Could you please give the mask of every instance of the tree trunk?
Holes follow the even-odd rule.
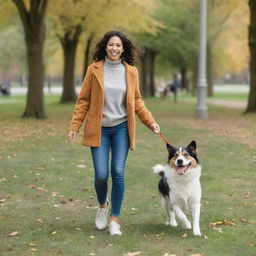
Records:
[[[156,53],[154,50],[147,48],[146,47],[144,53],[141,57],[141,90],[143,97],[154,97],[155,93],[155,61]]]
[[[28,63],[28,85],[27,98],[25,110],[22,117],[33,117],[41,119],[46,117],[44,110],[44,101],[43,94],[44,76],[43,53],[43,44],[44,40],[44,36],[38,36],[43,38],[39,39],[35,41],[36,37],[34,32],[32,39],[30,36],[26,36],[27,53]],[[27,33],[30,34],[32,33]]]
[[[63,85],[63,90],[61,99],[61,103],[64,103],[73,102],[76,100],[74,72],[75,72],[75,63],[76,51],[80,35],[81,35],[81,30],[80,26],[76,26],[76,31],[72,37],[73,31],[70,31],[66,32],[64,38],[60,39],[64,54],[64,64]]]
[[[250,59],[250,90],[248,100],[247,107],[245,111],[247,113],[252,112],[256,112],[256,1],[254,0],[249,0],[250,16],[249,35],[249,39]]]
[[[48,4],[48,0],[44,0],[30,1],[30,10],[27,9],[23,0],[13,0],[13,1],[17,8],[24,28],[25,35],[25,39],[27,51],[28,69],[28,89],[27,93],[26,106],[22,117],[26,117],[45,118],[46,116],[44,111],[43,90],[44,67],[43,65],[43,47],[45,39],[45,28],[44,21],[46,10]]]
[[[155,95],[155,62],[156,52],[154,50],[150,49],[149,52],[149,60],[150,58],[149,65],[149,75],[150,73],[149,87],[150,97],[154,97]]]
[[[88,37],[87,42],[85,49],[84,60],[83,75],[82,80],[83,80],[86,74],[87,69],[89,65],[90,56],[89,56],[92,43],[93,39],[93,35],[94,37],[93,33]]]
[[[182,66],[180,70],[181,74],[181,90],[184,90],[185,92],[189,92],[189,87],[187,75],[187,67],[183,66]]]
[[[48,93],[51,93],[51,86],[52,88],[51,82],[51,78],[48,74],[47,79]]]
[[[207,74],[206,73],[207,77],[207,96],[209,97],[213,97],[213,86],[212,69],[212,49],[210,41],[208,39],[207,44],[207,72],[206,70]]]

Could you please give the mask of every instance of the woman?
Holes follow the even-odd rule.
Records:
[[[110,235],[121,235],[120,226],[118,223],[124,192],[124,172],[125,164],[129,148],[132,150],[135,148],[135,112],[141,121],[155,133],[159,133],[160,129],[152,115],[145,106],[140,94],[138,80],[138,74],[137,70],[134,66],[134,57],[136,49],[130,40],[119,31],[109,31],[98,43],[94,51],[93,58],[94,63],[89,66],[75,108],[68,136],[70,142],[74,142],[77,134],[84,120],[85,122],[83,141],[83,145],[91,147],[91,151],[94,167],[95,177],[94,184],[99,204],[99,206],[95,220],[96,227],[100,230],[105,229],[107,225],[109,202],[107,198],[109,169],[109,154],[111,150],[111,161],[110,168],[112,179],[111,208],[109,229]]]

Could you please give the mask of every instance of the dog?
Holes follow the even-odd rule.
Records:
[[[195,141],[193,141],[186,147],[177,148],[167,143],[167,148],[169,153],[167,165],[163,166],[159,164],[153,167],[153,172],[159,174],[161,178],[158,184],[158,188],[160,196],[161,202],[167,214],[168,218],[166,224],[174,227],[178,226],[174,215],[176,215],[185,229],[191,229],[191,224],[184,212],[191,211],[193,224],[193,234],[196,236],[201,236],[199,221],[200,221],[201,195],[201,186],[200,182],[201,168],[197,154],[197,146]]]

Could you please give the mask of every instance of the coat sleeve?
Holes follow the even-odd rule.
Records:
[[[91,96],[92,80],[92,72],[91,67],[88,67],[88,69],[86,75],[84,79],[80,93],[77,99],[72,119],[70,126],[70,130],[74,131],[79,132],[80,127],[81,127],[89,109],[90,105]]]
[[[139,80],[138,71],[136,67],[135,66],[136,76],[135,98],[135,112],[138,116],[141,121],[147,126],[150,127],[151,124],[156,122],[153,117],[151,113],[146,107],[141,95],[139,87]]]

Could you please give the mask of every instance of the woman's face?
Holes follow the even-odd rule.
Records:
[[[113,61],[118,61],[120,58],[122,53],[124,52],[122,40],[117,36],[112,36],[108,41],[106,48],[107,56],[108,60]]]

